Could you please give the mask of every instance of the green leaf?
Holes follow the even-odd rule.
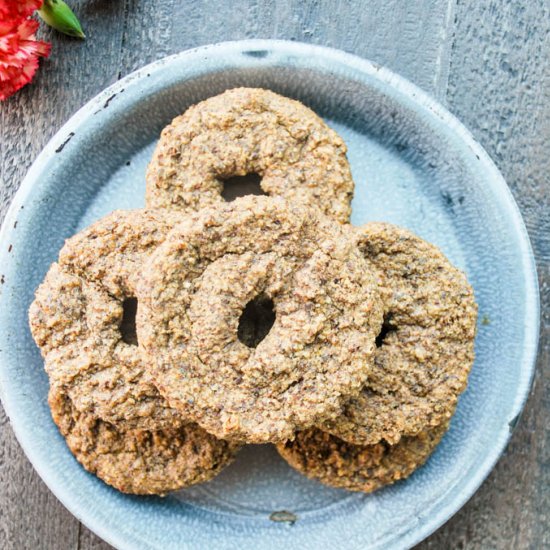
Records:
[[[48,25],[61,32],[70,36],[80,38],[85,38],[81,25],[79,21],[69,6],[62,0],[44,0],[43,4],[38,12],[40,16]]]

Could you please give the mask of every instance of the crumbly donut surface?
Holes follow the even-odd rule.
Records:
[[[138,336],[142,351],[150,360],[156,385],[169,402],[216,436],[250,442],[280,441],[292,437],[293,432],[338,415],[342,401],[362,388],[372,367],[375,335],[380,331],[382,315],[378,292],[371,271],[355,246],[348,227],[335,223],[313,210],[294,205],[279,198],[245,197],[229,203],[194,214],[173,229],[145,267],[138,289],[140,304],[137,321]],[[238,339],[239,319],[248,302],[258,296],[268,296],[274,303],[275,321],[267,335],[256,347],[249,347]]]
[[[362,391],[347,403],[342,414],[336,419],[324,424],[322,428],[349,442],[361,445],[375,444],[382,440],[397,444],[402,436],[417,434],[449,420],[454,411],[459,394],[465,389],[469,372],[473,363],[477,315],[477,307],[472,289],[463,273],[452,266],[439,249],[406,230],[387,223],[370,223],[356,230],[356,241],[363,256],[378,274],[380,292],[384,310],[384,324],[382,332],[377,339],[374,367]]]
[[[44,281],[38,289],[29,313],[31,332],[45,359],[45,368],[52,382],[63,385],[64,389],[78,410],[128,428],[156,429],[184,422],[181,414],[169,406],[149,379],[148,371],[139,354],[137,345],[124,341],[120,327],[123,320],[123,299],[135,296],[135,279],[141,271],[144,259],[164,238],[171,226],[165,214],[138,210],[114,212],[68,240],[60,253],[59,262],[52,265]]]
[[[396,444],[392,446],[385,442],[364,446],[348,443],[327,432],[314,428],[298,433],[293,441],[278,444],[277,449],[283,458],[294,468],[308,477],[319,481],[329,486],[368,493],[407,477],[426,461],[445,433],[448,427],[445,423],[411,437],[405,436]]]
[[[261,187],[266,194],[273,197],[280,196],[296,204],[310,203],[320,208],[326,215],[343,223],[349,220],[354,186],[346,154],[346,147],[341,137],[327,126],[319,116],[299,102],[264,89],[238,88],[230,90],[192,106],[163,130],[147,172],[146,205],[150,208],[165,208],[188,212],[222,202],[223,181],[231,177],[255,173],[261,176]]]
[[[50,389],[49,402],[53,418],[66,440],[68,447],[83,467],[121,492],[142,495],[158,494],[162,495],[194,484],[210,480],[224,467],[232,461],[238,449],[238,445],[217,439],[195,424],[188,424],[161,430],[126,430],[78,410],[67,395],[55,385]]]
[[[439,249],[404,229],[378,221],[356,229],[349,224],[354,186],[343,140],[320,117],[299,102],[263,89],[235,88],[192,106],[163,130],[146,174],[146,210],[114,211],[65,242],[57,263],[52,264],[29,310],[30,330],[41,352],[50,381],[49,403],[53,418],[70,449],[82,466],[119,491],[132,494],[163,494],[211,479],[232,460],[243,443],[274,443],[282,457],[301,473],[328,485],[367,493],[406,477],[426,461],[447,430],[473,363],[477,312],[473,291],[464,274],[451,265]],[[257,176],[264,196],[246,196],[227,203],[232,177]]]

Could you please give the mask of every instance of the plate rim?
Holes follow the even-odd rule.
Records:
[[[18,212],[31,193],[44,166],[67,141],[67,137],[73,132],[110,98],[119,93],[132,82],[142,80],[148,76],[166,70],[169,66],[205,56],[222,56],[228,52],[239,53],[254,51],[275,51],[305,56],[321,56],[330,61],[335,61],[375,78],[404,95],[416,105],[428,111],[452,130],[480,160],[493,176],[486,183],[499,192],[499,208],[506,210],[509,219],[518,235],[526,291],[525,314],[525,335],[521,365],[522,374],[517,387],[509,429],[503,434],[495,434],[490,451],[471,477],[465,482],[462,492],[439,508],[430,518],[399,535],[395,542],[400,547],[409,547],[425,539],[458,512],[473,495],[491,472],[507,446],[513,431],[512,423],[519,418],[524,408],[535,375],[540,327],[540,297],[535,259],[527,230],[518,206],[509,188],[495,163],[466,127],[440,103],[407,79],[380,65],[356,55],[329,47],[287,40],[249,39],[214,43],[186,50],[161,58],[134,71],[101,91],[73,114],[52,137],[33,162],[12,200],[0,229],[0,265],[11,263],[7,245]],[[105,526],[94,517],[87,517],[84,509],[70,491],[66,491],[50,478],[45,468],[34,458],[28,435],[12,412],[12,406],[2,380],[5,367],[0,354],[0,399],[19,443],[29,461],[52,493],[75,517],[107,542],[118,548],[133,548],[132,544],[109,527]],[[0,291],[0,307],[6,299],[6,292]]]

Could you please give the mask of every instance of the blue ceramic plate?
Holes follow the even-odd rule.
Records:
[[[237,549],[400,548],[414,545],[441,525],[467,501],[491,470],[505,446],[527,396],[533,372],[538,330],[538,295],[533,256],[521,216],[504,181],[494,164],[465,128],[442,107],[416,87],[387,70],[362,59],[330,49],[294,43],[263,40],[225,43],[188,51],[149,65],[110,87],[81,109],[56,135],[35,162],[15,198],[4,225],[0,245],[0,376],[2,401],[23,449],[45,482],[72,513],[108,542],[122,549]],[[425,466],[407,480],[368,496],[327,488],[292,471],[269,445],[245,447],[234,464],[213,481],[164,498],[141,498],[122,495],[83,470],[71,456],[50,417],[46,401],[47,380],[27,326],[27,311],[34,291],[67,237],[114,209],[143,206],[145,168],[162,127],[193,103],[236,86],[264,87],[300,100],[324,117],[345,139],[356,185],[352,221],[384,220],[403,225],[441,247],[454,263],[466,271],[476,293],[480,315],[474,369],[447,436]],[[273,521],[272,512],[287,510],[298,516],[295,523]]]

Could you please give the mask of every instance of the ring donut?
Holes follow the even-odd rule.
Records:
[[[53,418],[66,440],[68,447],[85,469],[96,475],[106,483],[125,493],[138,494],[165,494],[198,483],[210,480],[223,468],[232,461],[239,445],[217,439],[196,425],[192,424],[152,431],[144,430],[127,430],[99,419],[89,414],[78,411],[66,394],[55,385],[50,390],[48,399]]]
[[[354,185],[346,155],[346,146],[338,134],[332,130],[312,111],[300,103],[263,89],[238,88],[230,90],[192,106],[182,115],[177,117],[163,131],[147,171],[146,204],[148,208],[167,208],[187,212],[223,202],[223,182],[229,178],[254,173],[261,177],[260,186],[264,193],[273,197],[280,196],[296,204],[311,203],[317,205],[326,215],[343,223],[349,220]]]
[[[444,423],[411,437],[404,436],[397,444],[391,446],[385,442],[365,446],[355,445],[344,441],[328,433],[315,428],[298,433],[293,441],[278,444],[277,449],[280,455],[294,468],[308,477],[319,481],[329,486],[370,493],[384,486],[406,478],[427,460],[447,430],[447,424]]]
[[[183,419],[180,413],[168,405],[148,378],[148,371],[139,354],[134,335],[130,334],[126,340],[122,330],[128,301],[135,306],[135,282],[144,260],[156,246],[160,244],[171,227],[166,216],[158,212],[138,211],[114,212],[68,240],[60,253],[59,262],[53,264],[37,291],[29,312],[31,332],[44,357],[46,370],[52,382],[61,385],[76,408],[82,412],[129,429],[157,429],[182,423]]]
[[[382,315],[374,278],[351,238],[350,229],[329,220],[316,211],[296,206],[279,198],[243,197],[231,202],[197,213],[175,227],[153,255],[143,271],[138,292],[140,303],[137,324],[140,346],[150,361],[156,385],[172,406],[180,409],[194,421],[218,437],[258,443],[288,439],[296,431],[337,415],[345,398],[359,391],[371,369],[375,335],[380,331]],[[272,301],[275,319],[267,335],[254,348],[239,340],[239,321],[245,309],[255,299]]]
[[[451,265],[438,248],[426,242],[408,231],[387,223],[370,223],[356,230],[356,241],[363,256],[379,275],[379,286],[384,312],[383,330],[377,339],[374,367],[361,393],[349,401],[340,417],[323,425],[324,429],[346,441],[360,445],[371,445],[383,440],[391,444],[397,443],[402,436],[414,435],[448,421],[454,412],[458,397],[466,387],[468,375],[474,360],[474,341],[476,332],[477,308],[472,289],[463,273]]]

